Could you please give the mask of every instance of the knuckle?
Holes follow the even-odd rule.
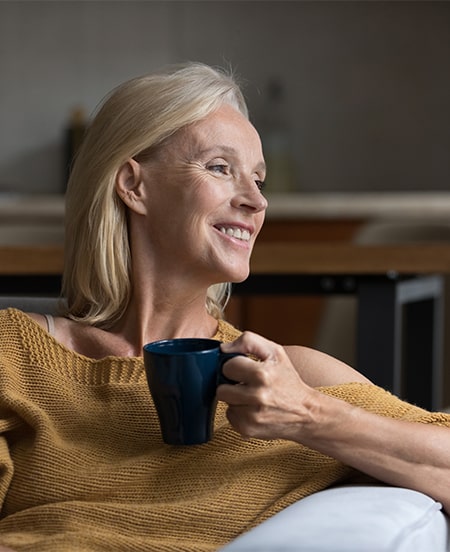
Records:
[[[274,358],[278,361],[282,360],[285,356],[285,350],[283,346],[279,344],[274,344],[273,349],[273,354]]]
[[[269,402],[269,398],[270,392],[268,388],[264,387],[259,387],[259,388],[255,390],[254,395],[255,403],[258,405],[267,405]]]
[[[255,383],[259,385],[264,387],[270,385],[270,379],[271,381],[270,375],[266,367],[259,366],[255,369],[254,380],[255,378]]]
[[[257,408],[246,409],[245,415],[241,410],[238,414],[231,406],[227,411],[226,415],[231,426],[244,438],[257,438],[262,435],[262,429],[264,426],[263,409]]]
[[[244,346],[249,344],[252,338],[253,334],[253,333],[247,330],[241,334],[241,335],[239,339],[242,343]]]

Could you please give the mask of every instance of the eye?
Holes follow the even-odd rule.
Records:
[[[266,185],[264,181],[258,180],[255,181],[257,187],[261,193],[264,190],[265,186]]]
[[[227,175],[229,174],[229,166],[225,164],[212,164],[214,165],[210,165],[207,167],[209,171],[216,173]]]

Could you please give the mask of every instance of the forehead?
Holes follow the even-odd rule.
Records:
[[[253,126],[250,122],[243,114],[233,107],[229,105],[224,105],[211,113],[203,119],[187,127],[186,130],[195,134],[212,133],[233,133],[255,135],[257,134]]]
[[[257,131],[246,117],[236,109],[228,105],[224,105],[201,120],[185,127],[178,132],[175,136],[191,149],[220,146],[227,148],[253,150],[257,154],[262,155],[261,143]]]

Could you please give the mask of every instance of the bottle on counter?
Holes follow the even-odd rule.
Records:
[[[87,121],[85,111],[82,107],[77,107],[72,109],[65,133],[65,183],[67,184],[73,162],[77,152],[83,140],[87,125]]]
[[[295,161],[292,152],[292,130],[287,117],[285,107],[285,89],[280,79],[273,77],[267,81],[265,99],[261,119],[261,123],[258,129],[261,135],[265,159],[267,167],[267,189],[269,193],[295,192],[296,186]]]

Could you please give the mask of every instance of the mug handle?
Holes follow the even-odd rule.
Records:
[[[222,370],[223,364],[228,360],[237,356],[247,356],[243,353],[224,353],[220,352],[219,355],[220,367],[220,371],[218,375],[218,385],[225,384],[231,384],[233,385],[239,383],[239,382],[230,379],[223,375]]]

